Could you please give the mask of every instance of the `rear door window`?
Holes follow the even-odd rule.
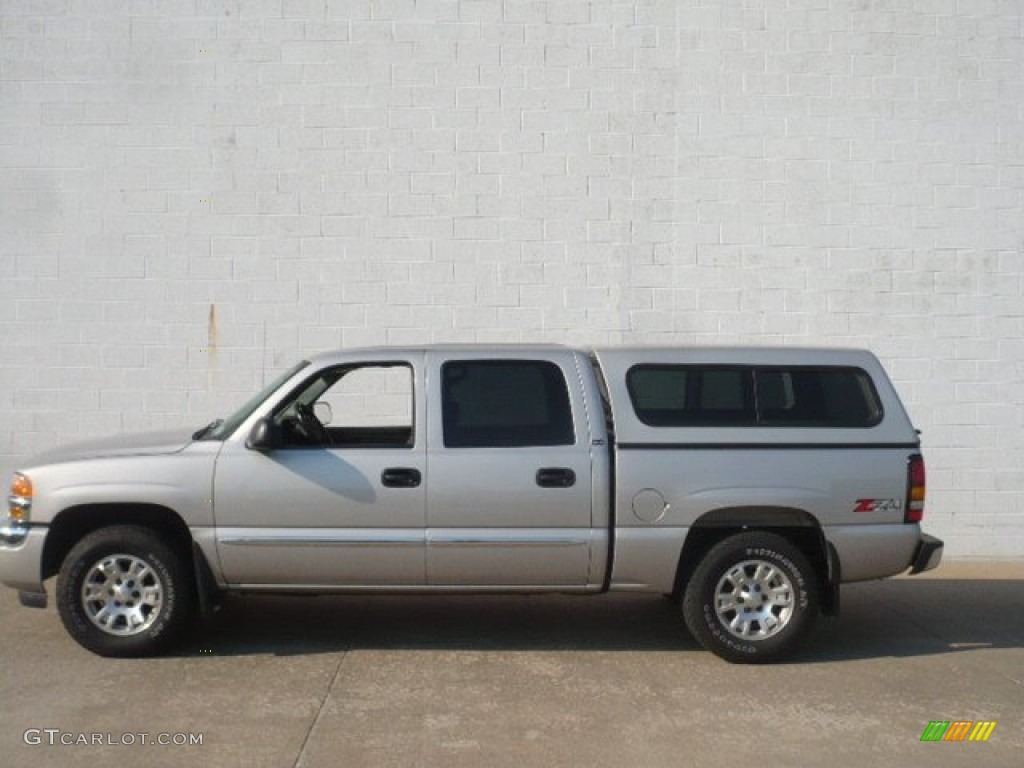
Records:
[[[445,447],[514,447],[572,445],[576,442],[568,391],[565,379],[560,368],[550,361],[530,360],[467,360],[446,362],[442,367],[442,415]]]

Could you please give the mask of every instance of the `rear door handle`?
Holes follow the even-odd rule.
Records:
[[[536,475],[536,484],[541,487],[552,488],[566,488],[571,487],[575,484],[576,478],[575,472],[568,468],[550,467],[538,469]]]
[[[382,471],[381,478],[382,485],[394,488],[413,488],[419,486],[421,482],[421,474],[419,470],[414,468],[387,468]]]

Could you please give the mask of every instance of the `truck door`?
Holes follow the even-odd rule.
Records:
[[[425,582],[425,435],[422,429],[422,376],[414,375],[423,354],[356,361],[325,368],[314,374],[277,406],[269,417],[278,444],[271,451],[247,448],[244,438],[226,441],[216,462],[214,489],[217,547],[222,568],[228,583],[255,586],[314,587],[422,587]]]
[[[556,587],[583,588],[589,584],[592,549],[592,477],[590,435],[573,354],[569,351],[540,355],[517,351],[503,354],[428,352],[428,400],[430,413],[428,462],[430,479],[427,489],[427,581],[430,586]]]

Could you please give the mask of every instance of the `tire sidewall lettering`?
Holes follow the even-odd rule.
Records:
[[[704,609],[704,617],[709,630],[717,640],[732,649],[740,652],[752,655],[758,653],[758,647],[755,645],[739,643],[734,637],[724,630],[716,616],[712,605],[705,602]]]
[[[175,581],[168,567],[159,557],[152,553],[146,553],[142,556],[148,565],[158,571],[161,579],[164,596],[164,602],[160,610],[160,615],[148,631],[149,636],[155,638],[160,636],[165,630],[175,610]]]

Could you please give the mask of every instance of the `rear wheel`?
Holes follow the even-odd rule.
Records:
[[[812,567],[802,552],[784,537],[772,533],[748,532],[729,537],[712,547],[696,568],[686,587],[683,599],[683,613],[688,628],[704,647],[726,660],[739,663],[760,663],[778,660],[792,653],[813,624],[818,611],[818,599],[815,574]]]
[[[86,536],[71,549],[61,567],[57,588],[57,604],[62,621],[69,634],[83,647],[102,656],[140,656],[154,654],[164,649],[178,637],[189,621],[194,605],[192,583],[187,562],[159,539],[152,530],[137,526],[119,525],[100,529]]]

